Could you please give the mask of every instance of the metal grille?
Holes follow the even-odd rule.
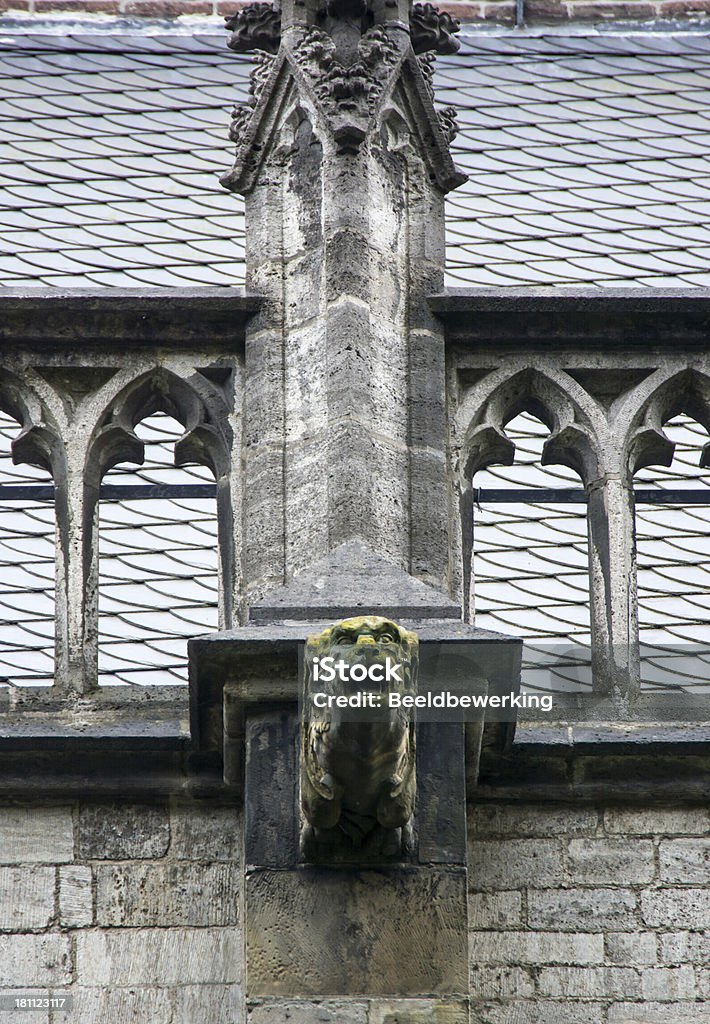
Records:
[[[52,485],[46,471],[29,466],[14,466],[11,459],[10,444],[20,431],[20,425],[4,412],[0,412],[0,483],[5,493],[0,500],[0,684],[47,686],[53,684],[54,668],[55,518],[53,500],[16,499],[7,493],[9,486],[34,485]]]
[[[145,498],[100,501],[99,538],[99,678],[102,685],[138,685],[187,683],[186,648],[187,638],[217,629],[217,529],[215,497]],[[174,444],[184,432],[179,422],[158,412],[137,425],[135,432],[145,444],[145,463],[139,468],[117,467],[106,474],[105,484],[142,487],[159,483],[164,489],[214,482],[210,471],[203,467],[175,468],[173,461]]]
[[[638,503],[636,511],[638,566],[639,623],[644,683],[650,688],[682,687],[690,692],[710,693],[710,471],[699,467],[700,452],[709,439],[706,431],[697,422],[680,415],[665,426],[664,431],[676,445],[672,467],[645,469],[638,474],[637,483],[646,487],[682,490],[707,489],[706,504],[653,505]]]
[[[584,503],[550,503],[531,501],[489,502],[483,498],[474,510],[474,554],[476,626],[524,637],[523,688],[531,692],[556,692],[591,688],[588,557],[586,510]],[[503,487],[507,489],[580,488],[580,477],[563,466],[542,467],[540,462],[542,447],[549,434],[548,428],[533,415],[524,412],[508,423],[506,433],[516,445],[515,465],[511,467],[493,466],[475,476],[474,485],[483,492]]]
[[[474,544],[477,625],[525,637],[524,682],[527,689],[552,692],[590,690],[588,552],[585,505],[580,503],[482,500],[474,514]],[[674,688],[696,693],[707,692],[710,682],[710,635],[708,605],[710,581],[710,472],[699,468],[700,451],[709,438],[701,426],[686,416],[677,416],[663,429],[676,446],[672,467],[650,467],[636,475],[637,491],[708,488],[707,504],[637,504],[638,588],[642,689]],[[517,446],[514,467],[490,467],[473,481],[483,494],[497,490],[579,488],[579,477],[564,467],[541,467],[540,456],[549,430],[533,416],[524,412],[509,423],[505,431]]]

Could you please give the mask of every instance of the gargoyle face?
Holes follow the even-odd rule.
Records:
[[[366,666],[391,664],[400,666],[401,684],[392,685],[392,674],[386,674],[380,684],[370,678],[366,689],[382,692],[387,689],[407,690],[412,678],[416,679],[416,669],[418,661],[418,636],[388,619],[377,616],[363,616],[345,620],[308,639],[306,660],[312,662],[315,657],[331,656],[350,665],[361,664]],[[350,681],[341,684],[341,692],[362,688],[362,683]]]

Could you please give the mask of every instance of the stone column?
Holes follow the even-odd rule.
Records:
[[[633,541],[635,512],[632,482],[616,475],[587,483],[588,505],[587,517],[589,546],[590,583],[590,614],[592,638],[592,671],[596,692],[608,694],[613,698],[619,712],[623,714],[639,691],[639,665],[636,576],[636,547]]]
[[[358,538],[425,582],[449,590],[449,566],[443,330],[427,308],[426,296],[443,288],[445,192],[462,182],[447,150],[453,124],[450,112],[436,113],[430,81],[433,53],[454,51],[456,26],[448,16],[416,11],[410,28],[408,8],[337,0],[320,6],[311,0],[277,10],[265,4],[251,6],[228,20],[235,50],[258,49],[249,106],[236,110],[231,133],[238,143],[236,164],[222,184],[245,195],[247,220],[247,286],[267,299],[248,330],[246,357],[246,575],[249,598],[260,598],[344,542]]]

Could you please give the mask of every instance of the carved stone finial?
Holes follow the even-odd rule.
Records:
[[[237,52],[243,53],[258,50],[273,54],[279,50],[281,36],[281,11],[272,3],[258,2],[249,5],[229,16],[225,17],[225,24],[231,33],[227,46]]]
[[[418,636],[387,619],[376,615],[347,619],[308,639],[305,654],[304,703],[301,760],[301,797],[303,814],[311,827],[304,843],[307,852],[324,845],[342,853],[342,847],[378,854],[399,854],[413,813],[416,785],[415,726],[409,710],[390,706],[389,692],[416,694],[418,659]],[[359,695],[365,706],[352,706],[348,699]]]
[[[261,1],[248,5],[224,19],[226,26],[232,33],[227,45],[238,53],[259,50],[274,54],[278,51],[281,39],[281,11],[275,3]],[[441,12],[430,2],[412,4],[410,15],[410,25],[412,46],[416,54],[432,51],[441,55],[452,54],[458,51],[461,42],[454,35],[460,31],[460,21],[445,12]],[[373,12],[371,0],[322,0],[316,14],[317,22],[322,23],[328,19],[335,21],[348,21],[361,20],[363,33],[372,23]]]
[[[416,54],[432,51],[444,55],[456,53],[460,47],[460,41],[454,37],[460,31],[460,21],[445,12],[441,12],[430,2],[412,4],[410,16],[410,25],[412,46]]]

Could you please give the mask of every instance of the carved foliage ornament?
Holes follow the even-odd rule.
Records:
[[[371,113],[400,54],[398,43],[388,35],[386,26],[372,25],[373,13],[369,0],[323,0],[317,14],[320,27],[302,25],[302,38],[295,43],[293,53],[298,64],[312,80],[317,97],[331,116],[367,119]],[[250,96],[246,104],[234,107],[229,134],[231,140],[239,143],[243,137],[281,42],[281,13],[276,5],[268,3],[253,3],[225,19],[230,35],[228,46],[238,52],[256,51],[256,65],[251,75]],[[415,54],[420,54],[420,67],[433,99],[432,77],[434,55],[455,53],[460,45],[455,36],[460,27],[459,22],[430,3],[415,3],[410,10],[411,43]],[[362,34],[354,57],[342,58],[333,36],[326,30],[335,20],[360,19]],[[453,108],[447,108],[438,114],[444,136],[451,142],[457,131]],[[364,135],[364,128],[352,125],[341,151],[356,149]]]
[[[343,621],[308,639],[305,654],[301,764],[301,798],[303,814],[317,837],[330,830],[351,848],[372,847],[372,837],[407,827],[413,812],[416,786],[415,727],[410,710],[389,706],[389,692],[416,694],[418,661],[418,636],[385,618],[370,615]],[[397,851],[401,842],[401,834],[393,837]]]
[[[259,50],[274,54],[279,50],[281,36],[281,14],[277,7],[269,3],[254,3],[246,6],[232,15],[225,17],[225,24],[231,33],[227,46],[237,52],[244,53],[254,50]]]
[[[367,115],[381,92],[386,79],[383,70],[395,64],[399,56],[399,49],[382,28],[373,28],[363,35],[358,45],[358,60],[347,66],[337,58],[335,44],[331,36],[321,30],[312,28],[307,30],[294,55],[297,62],[313,80],[316,95],[334,113],[341,111]]]
[[[238,53],[259,50],[274,54],[278,51],[281,37],[281,12],[274,3],[251,3],[225,19],[226,27],[232,32],[227,45]],[[432,3],[413,3],[410,13],[410,31],[413,50],[417,54],[432,51],[442,55],[454,54],[460,47],[460,41],[454,37],[460,30],[460,22],[449,14],[438,10]],[[368,0],[324,0],[318,12],[321,21],[326,17],[339,18],[366,17],[372,12]]]

